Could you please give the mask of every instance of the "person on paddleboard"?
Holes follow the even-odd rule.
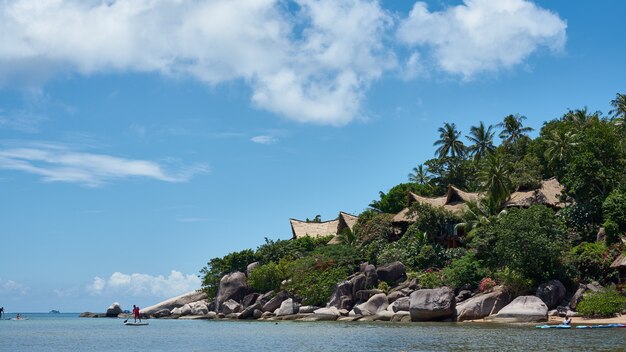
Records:
[[[2,319],[4,314],[4,307],[0,307],[0,319]]]
[[[139,322],[141,322],[140,313],[140,308],[135,305],[133,305],[133,311],[132,311],[134,315],[134,322],[136,323],[139,318]]]
[[[566,319],[565,317],[562,323],[562,325],[570,325],[571,323],[571,318],[566,317]]]

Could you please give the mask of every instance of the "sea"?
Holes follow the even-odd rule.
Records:
[[[375,322],[332,322],[181,320],[150,319],[148,326],[123,326],[124,319],[106,318],[79,318],[78,313],[44,314],[21,314],[29,319],[24,321],[0,320],[0,351],[218,351],[286,351],[361,351],[598,351],[626,351],[626,329],[537,329],[532,325],[511,325],[472,323],[403,323]]]

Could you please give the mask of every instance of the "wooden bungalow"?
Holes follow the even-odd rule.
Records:
[[[621,283],[626,283],[626,253],[623,253],[614,260],[610,267],[615,269],[618,270],[618,282]]]

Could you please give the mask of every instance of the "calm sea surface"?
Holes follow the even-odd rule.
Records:
[[[247,351],[446,351],[489,350],[512,351],[626,351],[626,329],[592,329],[548,330],[536,329],[532,326],[498,325],[491,324],[417,323],[300,322],[212,321],[149,320],[150,325],[141,327],[123,326],[123,319],[87,318],[77,318],[78,314],[24,314],[30,319],[25,321],[0,320],[0,351]]]

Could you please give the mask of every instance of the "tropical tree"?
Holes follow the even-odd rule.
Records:
[[[544,157],[549,164],[563,163],[566,159],[573,147],[577,145],[577,135],[570,131],[566,131],[562,129],[552,131],[550,138],[545,140],[547,147],[544,152]]]
[[[513,188],[509,168],[504,158],[499,155],[491,152],[482,162],[477,175],[481,190],[483,191],[488,199],[486,204],[489,204],[491,214],[498,213],[509,198]]]
[[[489,152],[493,152],[495,148],[493,143],[493,139],[495,132],[491,130],[494,128],[491,124],[486,128],[482,120],[478,126],[472,126],[470,130],[470,135],[465,137],[473,144],[467,148],[471,156],[473,156],[474,160],[480,160],[486,156]]]
[[[417,166],[419,167],[413,168],[413,172],[408,174],[408,178],[410,182],[414,182],[422,185],[427,183],[430,179],[428,175],[428,171],[423,168],[425,167],[421,164]]]
[[[595,122],[599,121],[601,115],[601,111],[596,111],[592,113],[588,111],[587,107],[580,109],[572,110],[568,111],[563,117],[563,120],[573,123],[576,127],[581,128],[589,125]]]
[[[439,146],[436,151],[436,153],[440,159],[444,158],[449,154],[452,158],[464,156],[466,147],[460,139],[461,132],[457,131],[455,123],[444,123],[444,126],[439,128],[438,130],[440,134],[440,139],[433,143],[434,146]]]
[[[509,115],[504,118],[502,122],[496,125],[498,127],[503,128],[499,135],[505,142],[512,143],[516,141],[521,137],[534,129],[530,127],[523,127],[522,121],[527,117],[517,114],[515,115]]]
[[[611,100],[610,104],[614,108],[608,112],[612,117],[616,119],[619,124],[623,126],[626,124],[626,94],[617,93],[615,99]]]

